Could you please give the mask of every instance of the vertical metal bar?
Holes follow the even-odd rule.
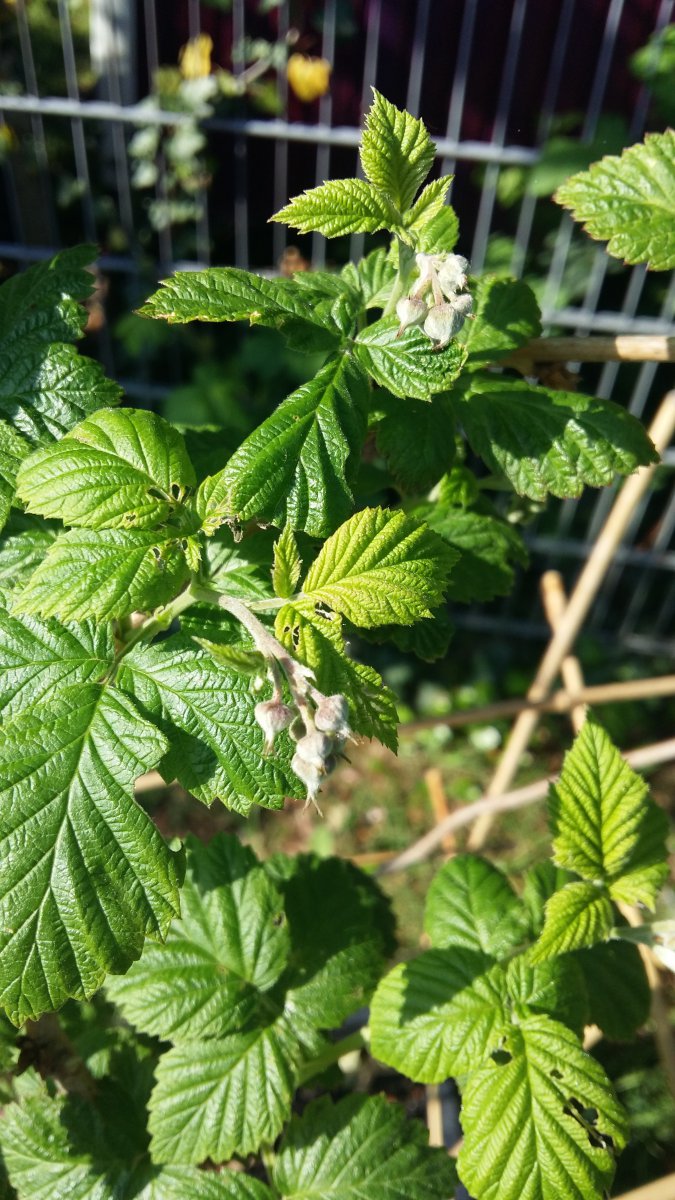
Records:
[[[188,35],[190,40],[200,36],[201,28],[200,4],[199,0],[188,0]]]
[[[275,139],[274,156],[274,208],[275,212],[285,205],[288,199],[288,173],[289,145],[286,138]],[[276,222],[273,227],[273,257],[276,265],[280,260],[287,242],[288,234],[287,229]],[[281,111],[285,119],[288,120],[288,79],[285,71],[278,71],[277,76],[277,91]],[[290,25],[288,0],[283,0],[278,9],[278,34],[281,41],[287,41]]]
[[[236,137],[233,145],[234,161],[234,185],[235,189],[234,202],[235,263],[238,267],[249,268],[249,239],[247,193],[247,146],[245,137]],[[233,71],[236,76],[244,69],[237,51],[242,45],[245,35],[245,0],[233,0],[232,15],[233,61]]]
[[[371,87],[376,84],[381,17],[381,0],[371,0],[367,15],[367,26],[361,96],[361,113],[365,113],[370,106],[371,98]],[[353,234],[350,238],[349,248],[350,260],[358,260],[363,254],[365,240],[363,234]],[[355,172],[358,178],[363,176],[360,157],[357,153]]]
[[[536,134],[537,145],[541,145],[549,133],[557,99],[567,52],[576,0],[564,0],[554,40],[552,58],[548,68],[548,77]],[[515,237],[515,242],[511,265],[511,271],[518,276],[522,274],[532,228],[537,201],[537,197],[526,193],[521,205]]]
[[[335,56],[336,10],[336,0],[327,0],[322,7],[323,19],[322,56],[332,64]],[[317,143],[315,185],[318,186],[328,178],[330,167],[330,146],[324,143]],[[312,233],[311,254],[313,264],[319,268],[325,264],[326,248],[326,239],[322,234]],[[321,98],[319,106],[319,124],[330,125],[332,113],[332,97],[330,89]]]
[[[473,39],[479,0],[466,0],[460,33],[456,65],[450,99],[446,131],[446,138],[458,141],[460,136]],[[441,164],[441,174],[453,174],[455,170],[455,160],[450,157],[444,157]]]
[[[10,224],[10,230],[13,237],[17,242],[25,243],[25,233],[20,204],[12,162],[12,156],[9,154],[5,156],[1,165],[2,175],[4,180]],[[0,108],[0,128],[8,127],[1,106]],[[0,95],[0,106],[3,99]]]
[[[430,0],[418,0],[416,18],[413,39],[405,108],[415,116],[419,115],[422,82],[424,73],[425,51],[430,9]]]
[[[195,240],[197,260],[207,267],[210,262],[210,235],[208,211],[208,189],[202,185],[196,198],[197,208],[195,219]],[[201,33],[201,23],[200,0],[188,0],[188,30],[190,40],[199,37]]]
[[[154,0],[144,0],[144,18],[149,90],[152,91],[155,77],[160,65],[156,9]],[[174,259],[172,234],[170,226],[157,230],[159,265],[160,273],[169,272]],[[168,201],[168,195],[166,187],[166,170],[164,153],[157,154],[157,181],[155,185],[155,197],[161,204],[166,205]]]
[[[497,106],[497,112],[491,142],[501,147],[505,144],[507,125],[518,65],[518,61],[527,4],[527,0],[515,0],[505,55],[505,60]],[[483,265],[495,202],[496,190],[500,167],[495,164],[489,164],[486,169],[470,258],[473,271],[480,271]]]
[[[81,202],[85,237],[92,242],[97,241],[97,232],[83,122],[78,118],[71,118],[71,129],[76,173],[81,189]],[[67,0],[58,0],[58,10],[67,92],[70,99],[80,100],[80,95],[73,39]]]
[[[31,116],[31,127],[42,200],[43,218],[47,224],[49,240],[55,245],[60,245],[60,240],[54,195],[50,173],[48,154],[43,120],[41,115],[37,114]],[[21,53],[27,92],[37,97],[39,93],[28,18],[26,10],[26,0],[16,0],[16,12]]]

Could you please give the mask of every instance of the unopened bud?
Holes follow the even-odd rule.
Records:
[[[312,730],[297,742],[295,758],[299,758],[322,775],[326,773],[325,763],[333,751],[333,739],[328,735],[317,730]]]
[[[323,777],[323,773],[319,771],[309,763],[296,751],[291,763],[291,768],[294,773],[306,787],[307,791],[307,802],[312,802],[318,808],[316,804],[316,799],[322,783]]]
[[[277,701],[272,700],[259,703],[255,706],[254,713],[257,722],[265,734],[265,744],[264,749],[265,753],[270,753],[273,748],[275,736],[289,726],[294,717],[294,712],[289,706]]]
[[[438,270],[437,275],[438,281],[445,296],[449,299],[466,286],[467,279],[466,274],[469,264],[466,258],[458,255],[449,254]]]
[[[428,306],[423,300],[412,297],[404,297],[398,301],[396,308],[396,312],[400,322],[397,337],[401,335],[404,331],[408,327],[422,323],[428,312]]]
[[[330,734],[339,739],[344,740],[350,736],[351,732],[349,724],[349,710],[347,702],[344,696],[340,694],[335,694],[330,696],[322,697],[318,704],[314,715],[314,719],[317,730]]]
[[[457,312],[455,306],[451,303],[442,303],[431,308],[424,324],[424,332],[437,343],[436,349],[441,349],[448,345],[449,341],[459,330],[464,323],[465,315]]]

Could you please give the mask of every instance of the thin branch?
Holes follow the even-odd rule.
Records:
[[[675,362],[675,337],[660,335],[632,335],[540,338],[534,339],[503,360],[503,365],[513,366],[519,369],[524,365],[537,363],[602,362],[615,361],[638,362]]]
[[[452,813],[426,834],[381,868],[378,874],[382,875],[404,870],[425,860],[433,853],[446,835],[474,821],[482,815],[492,815],[518,809],[545,798],[550,784],[558,777],[554,775],[499,795],[485,795],[478,800]],[[640,769],[675,760],[675,738],[628,751],[624,756],[632,767]]]

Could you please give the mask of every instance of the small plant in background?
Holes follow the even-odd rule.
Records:
[[[242,321],[279,330],[293,349],[320,356],[319,370],[228,454],[218,429],[191,440],[157,414],[117,406],[120,390],[71,345],[82,332],[92,250],[73,250],[12,280],[0,290],[1,386],[0,694],[3,708],[0,929],[0,1000],[9,1020],[1,1028],[6,1103],[0,1138],[10,1184],[20,1200],[64,1194],[142,1198],[402,1197],[447,1200],[456,1186],[455,1164],[402,1109],[379,1096],[343,1095],[346,1056],[369,1045],[354,1016],[372,999],[372,1052],[416,1080],[459,1079],[464,1137],[458,1172],[477,1200],[604,1195],[627,1135],[626,1116],[603,1069],[580,1045],[581,1028],[593,1019],[611,1036],[630,1036],[645,1019],[647,985],[635,947],[627,944],[617,902],[653,906],[666,872],[664,818],[600,727],[589,718],[550,797],[554,861],[528,874],[519,896],[502,874],[482,859],[462,855],[441,870],[429,894],[425,921],[432,948],[386,975],[396,936],[388,903],[372,878],[340,859],[278,855],[263,863],[233,835],[168,844],[133,796],[134,781],[154,768],[208,806],[217,799],[238,814],[314,800],[356,736],[397,747],[397,704],[375,669],[348,653],[352,631],[366,630],[430,661],[445,655],[451,634],[446,602],[469,603],[506,592],[525,549],[488,498],[495,482],[527,501],[574,496],[656,460],[640,422],[607,400],[550,388],[496,367],[541,331],[537,301],[525,283],[476,275],[456,252],[457,219],[446,202],[450,176],[427,182],[436,151],[423,124],[375,93],[360,149],[364,178],[334,180],[293,199],[274,219],[329,236],[382,231],[389,242],[341,270],[267,279],[232,267],[176,274],[146,301],[141,314],[172,323]],[[623,204],[612,159],[570,183],[560,199],[623,256],[666,264],[675,254],[672,213],[652,199],[675,168],[672,134],[626,153],[634,183],[630,205]],[[377,450],[384,503],[358,503],[359,470],[366,443]],[[648,926],[636,935],[653,942],[662,932]]]

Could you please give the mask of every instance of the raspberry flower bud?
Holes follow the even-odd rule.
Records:
[[[307,788],[307,803],[311,802],[318,808],[316,804],[316,797],[320,789],[323,778],[323,773],[317,770],[314,766],[309,763],[296,751],[291,763],[291,768],[294,773]]]
[[[256,704],[254,711],[255,718],[265,735],[264,753],[269,754],[273,750],[275,736],[289,726],[295,716],[294,711],[288,706],[278,701],[270,700]]]
[[[450,340],[459,330],[463,324],[465,318],[463,314],[457,312],[455,306],[448,302],[436,305],[430,309],[424,324],[424,331],[436,344],[435,348],[440,350],[447,346]]]
[[[438,281],[445,297],[449,300],[459,291],[466,287],[467,278],[466,273],[469,265],[467,259],[459,255],[449,254],[438,270],[437,275]]]
[[[396,308],[396,312],[400,322],[397,337],[401,336],[405,329],[414,325],[421,324],[428,312],[428,306],[423,300],[412,297],[404,297],[398,301]]]
[[[317,730],[330,734],[340,740],[346,740],[351,734],[351,729],[349,725],[349,711],[346,699],[340,694],[322,697],[318,704],[314,715],[314,719]]]
[[[310,766],[320,774],[326,774],[326,761],[331,755],[333,748],[333,739],[328,735],[317,730],[312,730],[297,742],[294,759],[299,758],[306,764]]]

